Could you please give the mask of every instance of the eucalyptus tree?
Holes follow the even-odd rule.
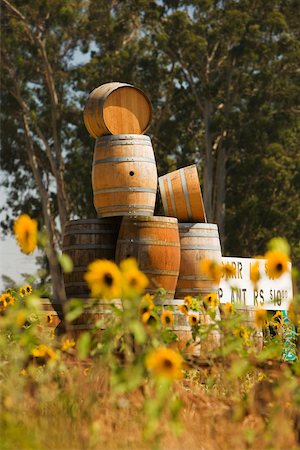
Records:
[[[65,157],[72,132],[72,124],[67,121],[75,104],[70,93],[68,76],[75,52],[80,44],[84,27],[87,20],[87,2],[83,0],[55,0],[50,2],[37,0],[33,2],[1,0],[2,6],[1,84],[2,106],[1,115],[3,135],[2,140],[2,170],[6,173],[4,183],[9,188],[8,205],[13,207],[12,213],[17,214],[25,210],[38,218],[45,226],[49,241],[47,252],[54,296],[61,304],[65,299],[62,278],[56,254],[60,241],[60,234],[70,213],[70,201],[65,181]],[[8,220],[12,212],[8,211]]]
[[[278,115],[268,115],[269,120],[266,129],[274,131],[267,135],[260,149],[261,158],[270,144],[280,142],[280,136],[275,132],[278,125],[278,117],[288,108],[293,119],[298,113],[297,104],[299,89],[296,82],[299,72],[294,58],[299,56],[299,2],[294,0],[281,1],[265,0],[222,1],[218,0],[170,0],[151,2],[139,0],[130,2],[130,15],[141,27],[143,40],[159,63],[157,74],[159,84],[156,90],[152,90],[155,106],[158,106],[158,113],[154,118],[155,138],[160,144],[156,154],[163,155],[163,160],[176,166],[197,161],[202,169],[204,197],[208,220],[218,223],[222,239],[225,243],[225,228],[226,192],[234,187],[235,179],[228,177],[228,170],[244,149],[242,140],[247,131],[249,120],[255,132],[255,120],[263,117],[266,106],[269,102]],[[258,146],[254,135],[248,134],[247,148]],[[238,209],[239,204],[230,196],[231,208]],[[156,121],[160,116],[164,112],[159,125]],[[156,103],[158,93],[162,104]],[[286,120],[284,126],[289,126]]]

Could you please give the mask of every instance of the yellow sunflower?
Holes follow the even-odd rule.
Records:
[[[222,306],[222,310],[227,318],[229,316],[233,314],[234,314],[235,310],[234,305],[232,303],[228,302],[223,305]]]
[[[216,309],[219,303],[219,301],[216,293],[212,293],[205,295],[203,300],[204,302],[204,304],[213,309]]]
[[[173,324],[174,322],[174,318],[172,312],[169,310],[165,310],[162,312],[161,319],[161,323],[165,326],[169,326]]]
[[[183,313],[184,315],[188,315],[189,308],[188,308],[187,304],[182,304],[178,306],[178,308],[182,314]]]
[[[61,346],[61,350],[64,352],[68,350],[70,348],[74,347],[75,345],[76,344],[74,339],[72,339],[66,338],[63,342]]]
[[[165,378],[170,380],[174,380],[182,378],[182,373],[183,359],[179,353],[169,348],[164,347],[160,347],[151,351],[146,358],[146,366],[148,370],[152,373],[154,377],[160,377]]]
[[[32,293],[32,287],[28,284],[24,286],[23,286],[19,289],[19,293],[21,297],[23,297]]]
[[[154,295],[152,295],[148,293],[147,292],[144,296],[143,294],[142,301],[144,301],[150,303],[150,301],[153,305]]]
[[[56,359],[56,355],[54,351],[51,347],[49,347],[44,344],[41,344],[34,348],[31,353],[33,357],[37,358],[39,361],[40,362],[44,363],[45,362],[48,360],[54,360]]]
[[[147,312],[151,312],[154,308],[155,306],[153,302],[154,296],[147,293],[142,297],[141,302],[139,307],[141,315]]]
[[[148,284],[148,279],[144,273],[139,270],[137,262],[134,258],[127,258],[120,263],[120,267],[123,277],[125,281],[125,290],[127,294],[132,295],[138,295],[143,293]]]
[[[222,267],[222,274],[226,279],[231,278],[233,278],[236,274],[236,269],[233,264],[231,264],[227,262],[228,263],[223,264]]]
[[[266,324],[267,320],[267,312],[265,309],[261,308],[256,308],[254,317],[255,323],[258,328],[264,328]]]
[[[266,260],[267,258],[266,265],[266,271],[269,277],[277,279],[278,278],[285,272],[288,270],[288,266],[289,258],[287,254],[281,251],[277,251],[273,250],[275,251],[269,251],[265,254]]]
[[[142,322],[146,325],[152,325],[156,324],[157,320],[155,316],[151,314],[152,313],[148,311],[148,312],[143,313],[141,317]]]
[[[241,325],[241,326],[233,331],[233,334],[238,337],[242,338],[245,343],[248,344],[249,342],[250,334],[249,336],[249,331],[245,326]]]
[[[84,273],[84,278],[88,285],[91,291],[92,297],[101,297],[107,299],[112,299],[121,297],[122,293],[122,275],[119,269],[116,264],[108,260],[100,260],[98,259],[89,264],[88,268],[88,272]]]
[[[283,315],[282,311],[278,310],[277,310],[275,314],[272,317],[272,321],[278,323],[278,324],[280,327],[283,323]]]
[[[27,318],[26,314],[24,310],[21,310],[20,312],[19,310],[16,316],[16,322],[19,327],[22,327],[25,323]]]
[[[14,233],[17,241],[23,253],[28,254],[32,253],[35,249],[37,245],[37,221],[30,218],[27,214],[23,214],[14,222]]]
[[[191,306],[193,301],[193,297],[191,296],[187,296],[185,297],[184,298],[184,302],[187,306],[189,309]]]
[[[7,305],[5,298],[4,299],[3,295],[1,295],[0,300],[0,312],[4,311],[6,309]]]
[[[252,264],[250,264],[250,279],[254,286],[256,286],[261,277],[261,276],[259,268],[259,262],[257,261]]]
[[[14,304],[15,303],[15,299],[14,298],[9,292],[6,292],[2,294],[0,298],[0,306],[2,310],[6,308],[6,307]]]
[[[222,274],[222,269],[221,265],[214,261],[210,259],[202,259],[199,264],[200,273],[210,278],[217,284],[219,285]]]
[[[197,315],[193,314],[190,314],[189,317],[189,322],[192,327],[195,326],[199,325],[198,324],[198,319]]]
[[[46,317],[47,324],[52,324],[53,322],[53,317],[49,312]]]

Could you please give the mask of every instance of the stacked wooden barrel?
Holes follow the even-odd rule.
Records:
[[[129,84],[112,82],[103,85],[93,90],[88,98],[84,111],[84,122],[90,135],[96,139],[94,151],[91,180],[93,189],[94,204],[98,219],[76,220],[67,222],[64,232],[63,251],[71,257],[74,263],[74,272],[64,275],[67,297],[89,298],[90,294],[83,277],[89,263],[96,259],[109,259],[118,263],[125,258],[133,256],[138,261],[139,267],[147,276],[149,280],[148,293],[155,294],[159,288],[164,288],[165,296],[159,300],[164,307],[174,306],[176,311],[176,322],[174,328],[182,340],[188,340],[191,335],[191,328],[187,317],[179,313],[178,305],[182,303],[185,296],[216,292],[217,288],[210,279],[204,277],[199,274],[199,263],[202,258],[210,258],[220,262],[221,252],[217,225],[206,223],[206,217],[196,165],[183,168],[159,178],[160,191],[166,216],[154,216],[158,177],[154,153],[150,137],[145,134],[151,123],[152,111],[150,101],[141,90]],[[84,329],[85,323],[80,324]]]
[[[178,219],[179,223],[179,229],[181,256],[180,270],[175,295],[176,301],[180,301],[188,296],[195,297],[201,295],[218,294],[218,284],[208,275],[199,273],[199,265],[202,259],[209,259],[220,265],[222,256],[217,224],[207,224],[206,214],[202,197],[200,184],[196,166],[192,165],[175,171],[159,178],[159,185],[164,209],[165,213]],[[183,327],[181,333],[188,340],[191,336],[188,320],[188,316],[186,316],[186,323]],[[219,345],[219,332],[212,333],[211,340],[211,346]],[[200,322],[205,323],[211,322],[208,314],[200,314],[199,317]]]

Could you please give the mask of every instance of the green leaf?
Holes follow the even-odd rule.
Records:
[[[268,244],[268,250],[273,251],[278,251],[288,254],[286,255],[290,255],[290,247],[288,242],[285,238],[277,237],[272,239],[271,239]]]
[[[91,336],[89,332],[84,332],[80,337],[77,343],[77,347],[78,353],[80,359],[86,359],[89,354],[91,342]]]
[[[139,321],[131,321],[129,325],[129,328],[130,330],[133,334],[135,339],[138,344],[141,344],[145,343],[146,337],[144,329],[142,325]]]
[[[66,313],[65,318],[68,321],[66,322],[71,322],[73,321],[82,315],[83,311],[83,307],[79,306],[71,310]]]
[[[59,262],[65,274],[66,273],[71,273],[73,270],[73,262],[69,255],[62,253],[59,257]]]

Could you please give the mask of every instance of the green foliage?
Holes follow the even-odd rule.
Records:
[[[262,253],[266,242],[275,234],[288,239],[294,264],[299,265],[299,163],[298,153],[299,131],[299,77],[297,62],[299,58],[299,9],[296,2],[262,1],[254,2],[174,1],[153,2],[130,0],[110,3],[105,1],[60,1],[30,3],[19,0],[14,3],[28,20],[32,29],[40,25],[58,94],[59,134],[64,160],[64,177],[69,204],[69,214],[82,218],[94,216],[90,175],[94,142],[84,129],[82,111],[89,92],[100,84],[114,80],[125,81],[139,86],[149,95],[154,107],[153,123],[150,132],[155,151],[159,174],[193,163],[198,164],[203,190],[208,191],[208,165],[212,163],[212,192],[204,198],[214,205],[209,219],[219,224],[224,253],[245,256]],[[43,146],[35,131],[38,125],[51,146],[53,139],[50,128],[52,110],[44,76],[44,66],[36,45],[28,38],[23,21],[3,7],[3,63],[1,96],[6,111],[1,113],[2,127],[2,169],[5,173],[3,184],[8,190],[8,199],[3,211],[5,215],[2,226],[8,232],[13,217],[24,210],[41,221],[41,204],[25,151],[26,146],[18,102],[11,94],[12,80],[16,77],[20,82],[21,92],[30,109],[30,120],[40,166],[51,193],[51,210],[53,217],[58,215],[57,194],[53,188],[53,174]],[[75,62],[79,50],[87,58],[84,63]],[[156,209],[162,211],[159,198]]]

